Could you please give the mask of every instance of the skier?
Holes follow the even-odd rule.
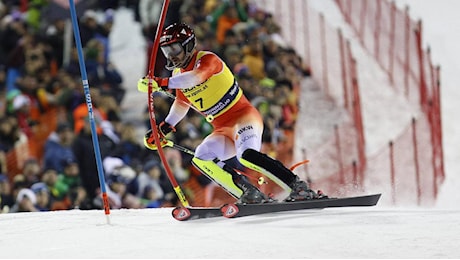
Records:
[[[175,23],[165,28],[160,37],[160,47],[167,60],[166,68],[173,71],[171,77],[164,78],[154,77],[151,83],[152,91],[165,91],[169,89],[176,89],[176,97],[165,120],[158,125],[159,140],[164,147],[166,140],[165,135],[176,130],[174,126],[185,117],[190,107],[193,106],[208,118],[214,129],[197,148],[192,163],[204,174],[217,183],[228,192],[238,199],[238,202],[248,204],[268,202],[272,200],[249,182],[246,176],[240,174],[223,162],[235,156],[244,166],[258,171],[275,179],[278,184],[287,186],[292,190],[285,201],[317,199],[325,196],[310,189],[307,184],[280,162],[260,152],[262,141],[263,121],[257,109],[253,107],[243,93],[231,71],[223,61],[213,52],[196,50],[196,41],[194,31],[187,25],[183,23]],[[145,135],[144,144],[148,149],[157,150],[151,128]],[[138,90],[142,92],[148,92],[149,79],[145,77],[138,81]]]

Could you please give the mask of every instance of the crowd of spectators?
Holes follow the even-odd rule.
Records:
[[[65,26],[68,16],[50,16],[54,9],[64,8],[52,1],[14,1],[0,0],[0,212],[14,212],[74,209],[100,209],[102,205],[99,182],[86,103],[81,82],[78,58],[75,47],[65,48]],[[145,39],[151,45],[162,1],[150,0],[119,1],[79,1],[82,15],[79,19],[79,24],[101,154],[111,208],[142,208],[175,205],[179,202],[165,173],[157,154],[144,148],[135,125],[125,118],[120,105],[126,95],[122,74],[111,61],[109,37],[118,8],[132,8],[135,18],[142,26]],[[210,50],[218,54],[235,74],[245,94],[263,115],[265,126],[262,151],[276,158],[276,144],[283,141],[283,131],[293,131],[298,108],[296,90],[302,78],[309,75],[309,71],[300,58],[281,38],[281,28],[270,14],[243,0],[173,0],[165,24],[181,20],[194,28],[199,50]],[[35,126],[46,123],[40,121],[40,116],[53,109],[58,109],[57,126],[47,138],[40,158],[29,158],[24,162],[20,173],[14,175],[8,174],[6,154],[14,150],[17,143],[33,142]],[[180,123],[171,138],[178,144],[193,149],[211,130],[211,125],[200,115],[191,110],[188,118]],[[191,156],[172,149],[165,149],[167,158],[179,183],[183,184],[195,177],[204,188],[210,181],[195,171],[190,163]],[[157,95],[154,102],[157,122],[165,117],[173,100]],[[158,64],[156,74],[168,75],[168,71],[164,70]],[[150,128],[146,104],[145,127]]]

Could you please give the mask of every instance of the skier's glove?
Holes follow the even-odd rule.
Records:
[[[160,91],[161,90],[165,91],[168,89],[169,79],[170,78],[167,78],[153,77],[153,80],[151,85],[152,89],[152,92]],[[139,79],[137,84],[138,90],[138,91],[143,92],[148,92],[148,85],[149,81],[148,77],[144,77],[140,79]]]
[[[168,140],[164,137],[171,132],[175,132],[176,131],[174,127],[170,125],[170,124],[163,121],[160,124],[157,128],[158,135],[160,142],[161,147],[167,146],[168,142]],[[144,138],[144,146],[147,148],[151,150],[157,150],[158,148],[157,144],[155,144],[155,138],[154,138],[152,129],[149,129],[145,135]]]

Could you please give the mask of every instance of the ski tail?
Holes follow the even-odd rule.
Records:
[[[231,218],[270,213],[299,210],[308,209],[320,209],[336,207],[354,207],[375,206],[378,202],[382,194],[374,194],[372,195],[338,198],[328,198],[299,201],[289,202],[280,202],[260,204],[227,204],[221,207],[221,212],[224,217]]]

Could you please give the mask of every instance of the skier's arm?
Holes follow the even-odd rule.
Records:
[[[213,75],[218,73],[222,71],[223,67],[223,63],[215,54],[209,53],[203,56],[196,62],[197,64],[193,70],[174,75],[168,78],[153,77],[154,82],[152,82],[152,90],[157,91],[171,89],[183,89],[190,88],[194,86],[198,85],[204,82],[208,79]],[[149,81],[147,77],[142,77],[144,78],[139,79],[137,86],[139,91],[144,92],[148,92]]]
[[[219,73],[223,69],[223,65],[221,60],[217,56],[213,54],[206,54],[201,57],[196,66],[193,70],[176,75],[169,78],[168,88],[173,89],[182,89],[189,88],[202,83],[215,74]]]
[[[166,118],[165,117],[165,122],[169,123],[170,125],[175,126],[185,117],[190,107],[191,106],[188,106],[183,95],[180,91],[177,91],[177,97],[175,98],[180,99],[174,101],[168,114]]]

